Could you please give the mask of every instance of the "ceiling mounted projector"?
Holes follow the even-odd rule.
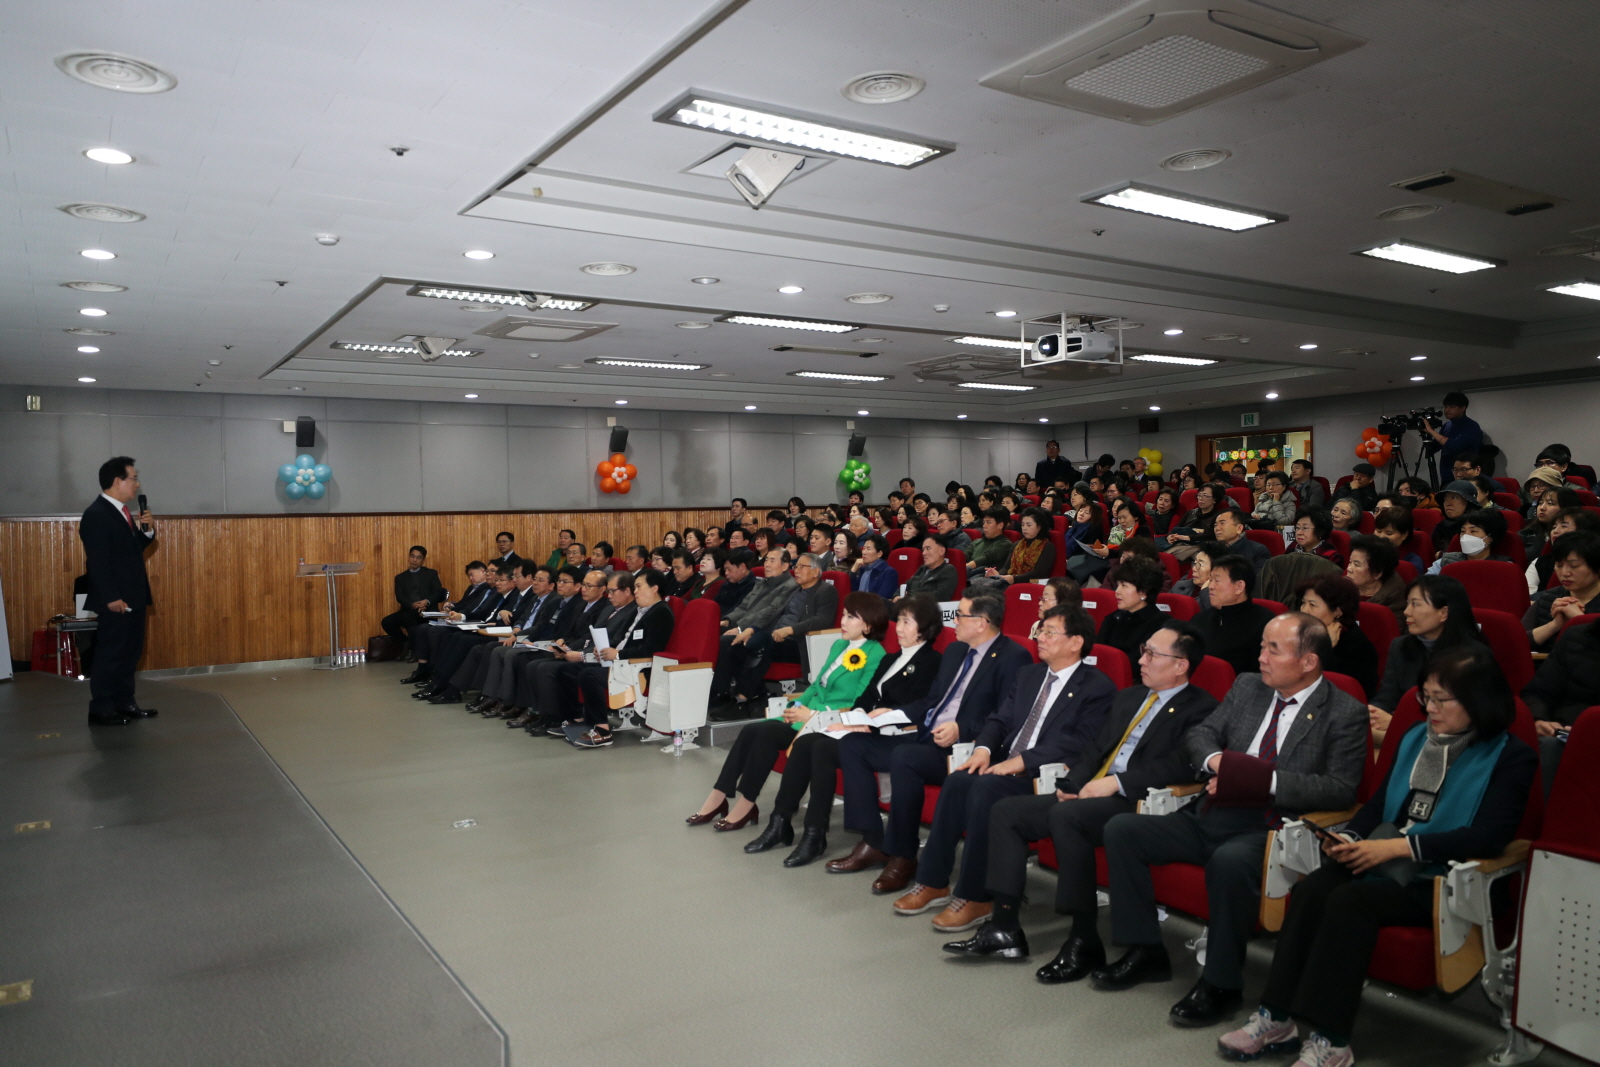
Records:
[[[759,209],[792,173],[800,169],[806,161],[807,156],[764,148],[750,148],[730,166],[725,175],[737,192],[755,209]]]

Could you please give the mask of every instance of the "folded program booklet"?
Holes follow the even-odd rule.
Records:
[[[876,727],[911,724],[911,720],[901,711],[891,709],[874,718],[865,710],[854,710],[843,712],[841,718],[841,725]]]
[[[512,626],[492,626],[484,629],[485,633],[492,636],[508,636],[516,632]]]

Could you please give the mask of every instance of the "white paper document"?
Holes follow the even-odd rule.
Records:
[[[443,618],[447,616],[447,612],[429,611],[425,611],[420,613],[422,617],[426,619]]]
[[[514,627],[510,626],[493,626],[485,628],[484,632],[492,636],[511,636],[515,631]]]
[[[841,725],[874,727],[903,725],[910,724],[911,720],[901,711],[891,709],[874,718],[865,710],[852,710],[843,712],[841,718]]]
[[[601,651],[611,648],[610,640],[608,631],[603,627],[591,627],[591,633],[594,643],[594,648],[596,652]]]

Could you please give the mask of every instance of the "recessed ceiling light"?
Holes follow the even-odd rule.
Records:
[[[710,365],[698,363],[680,363],[619,358],[595,358],[587,361],[596,365],[646,369],[693,371],[704,369]]]
[[[757,410],[757,405],[752,404],[750,405],[745,405],[743,410],[749,411],[753,411]]]
[[[618,399],[613,402],[617,405],[628,405],[628,400],[624,399]]]
[[[734,376],[732,372],[722,371],[724,372],[711,372],[711,377],[730,377]]]
[[[209,360],[207,365],[214,366],[220,366],[222,362],[221,360]]]
[[[959,420],[963,420],[969,417],[965,414],[959,414],[955,417]]]
[[[536,359],[540,358],[540,353],[533,352],[528,353],[528,358],[532,359]]]
[[[601,261],[583,265],[579,268],[582,272],[593,275],[607,277],[628,275],[637,271],[634,266],[612,261]]]
[[[694,284],[707,285],[716,284],[721,281],[718,277],[703,276],[690,279]]]
[[[1270,392],[1265,394],[1265,398],[1270,400],[1278,398],[1279,394],[1275,392]]]
[[[968,335],[948,338],[950,342],[961,345],[1019,350],[1031,348],[1031,343],[1024,341]]]
[[[1170,328],[1163,331],[1164,335],[1169,336],[1176,336],[1181,335],[1184,331],[1178,328]]]
[[[491,251],[478,249],[479,250],[468,250],[463,252],[463,257],[475,260],[486,260],[494,258],[495,254]]]
[[[1226,149],[1201,149],[1181,152],[1166,158],[1159,165],[1164,169],[1181,172],[1204,169],[1220,164],[1231,157],[1231,152]]]
[[[1130,357],[1133,361],[1170,364],[1189,366],[1201,366],[1212,365],[1218,362],[1218,360],[1195,357],[1173,356],[1158,354],[1141,354]]]
[[[863,409],[859,409],[856,414],[860,416],[865,416],[870,414],[869,410]]]
[[[1211,335],[1207,335],[1202,338],[1203,340],[1217,342],[1223,341],[1238,340],[1239,335],[1235,333],[1218,333]]]
[[[88,292],[109,293],[122,292],[127,290],[127,286],[106,282],[85,280],[62,283],[62,287],[70,288],[75,290]]]
[[[1048,423],[1049,419],[1046,417],[1042,417],[1037,420],[1041,423]]]
[[[782,294],[788,295],[792,295],[800,293],[804,291],[803,287],[791,284],[779,287],[777,291]]]
[[[1386,209],[1377,213],[1376,218],[1385,221],[1407,221],[1428,216],[1438,211],[1440,206],[1436,204],[1409,204]]]
[[[419,349],[412,345],[381,344],[337,341],[329,345],[332,349],[395,355],[419,354]],[[483,350],[451,348],[442,354],[454,357],[473,357],[483,354]]]
[[[304,391],[304,387],[296,385],[288,387],[289,391]]]
[[[493,306],[477,305],[461,305],[459,310],[472,313],[496,313],[499,309]]]
[[[786,319],[767,316],[740,314],[721,315],[718,320],[735,324],[796,329],[840,334],[853,331],[860,327],[845,324]]]
[[[1584,280],[1555,286],[1547,287],[1549,292],[1596,300],[1600,300],[1600,283]]]
[[[100,350],[97,346],[80,346],[76,349],[79,353],[90,354],[100,353]]]
[[[1425,376],[1419,375],[1411,376],[1410,381],[1416,382],[1425,380]]]
[[[692,330],[708,329],[711,323],[702,321],[681,321],[674,324],[678,329]]]
[[[149,62],[113,52],[92,51],[67,53],[57,57],[55,63],[60,71],[77,80],[93,86],[127,93],[150,94],[167,91],[176,86],[177,80],[173,75]]]
[[[80,383],[94,383],[98,380],[93,377],[84,376],[77,379]]]
[[[1424,355],[1416,355],[1411,357],[1410,356],[1410,361],[1423,361],[1427,360],[1428,356]]]
[[[890,294],[869,292],[852,294],[845,297],[845,301],[856,304],[877,304],[890,302],[893,298]]]
[[[870,375],[815,371],[790,372],[791,376],[814,379],[861,382],[879,382],[888,380],[890,376],[882,375]]]
[[[898,135],[846,128],[829,123],[711,99],[691,93],[655,116],[657,121],[815,151],[902,167],[910,167],[951,151],[948,146],[913,142]]]
[[[479,398],[479,394],[475,393],[468,393],[463,396],[468,399],[475,399]]]
[[[1499,261],[1427,247],[1408,242],[1394,242],[1383,246],[1360,250],[1355,254],[1457,274],[1462,274],[1501,266]]]
[[[957,384],[957,388],[1014,392],[1031,391],[1037,388],[1036,386],[985,382],[963,382]]]
[[[999,310],[993,313],[997,318],[1011,318],[1016,316],[1017,312],[1014,310]]]
[[[1150,405],[1148,410],[1155,411],[1160,411],[1161,407],[1158,405]]]
[[[912,74],[897,72],[874,72],[854,78],[841,89],[842,96],[854,102],[868,104],[885,104],[903,101],[917,95],[925,86],[925,80]]]
[[[90,307],[80,308],[80,314],[90,317],[103,317],[107,315],[106,311],[102,309]]]
[[[111,165],[125,165],[134,161],[134,157],[127,153],[117,149],[104,147],[87,149],[83,154],[88,158],[99,163]]]
[[[86,249],[79,252],[83,257],[95,260],[110,260],[116,258],[115,254],[109,251],[100,249]]]
[[[110,336],[114,335],[114,331],[95,328],[83,327],[74,327],[72,328],[67,328],[63,331],[78,336]]]
[[[1312,343],[1306,343],[1299,346],[1300,350],[1315,350],[1318,346]]]
[[[59,210],[73,217],[92,222],[120,224],[137,223],[146,219],[146,215],[133,209],[103,203],[73,203],[60,206]]]
[[[1115,189],[1086,198],[1083,202],[1142,213],[1236,232],[1252,229],[1282,221],[1282,217],[1171,193],[1130,183]]]

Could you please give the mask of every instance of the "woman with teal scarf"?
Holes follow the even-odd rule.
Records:
[[[1515,836],[1535,779],[1538,760],[1531,748],[1507,732],[1515,714],[1513,694],[1490,652],[1469,644],[1438,652],[1426,664],[1417,683],[1427,718],[1406,732],[1384,782],[1341,833],[1347,843],[1322,846],[1328,861],[1294,887],[1260,1006],[1244,1027],[1220,1038],[1223,1057],[1243,1060],[1301,1049],[1299,1065],[1346,1067],[1354,1061],[1348,1042],[1372,954],[1381,926],[1429,926],[1432,921],[1433,876],[1443,873],[1448,862],[1499,856]],[[1310,1032],[1302,1048],[1295,1020],[1306,1023]]]
[[[874,675],[885,650],[876,638],[886,631],[887,613],[882,598],[870,593],[855,592],[845,597],[841,615],[841,635],[814,674],[816,680],[781,717],[749,724],[737,735],[713,789],[699,811],[685,820],[691,827],[715,820],[714,829],[724,832],[743,828],[760,817],[756,801],[779,753],[788,749],[800,731],[818,714],[851,709]],[[790,826],[784,845],[793,842],[793,830]],[[730,796],[736,799],[730,813]]]

